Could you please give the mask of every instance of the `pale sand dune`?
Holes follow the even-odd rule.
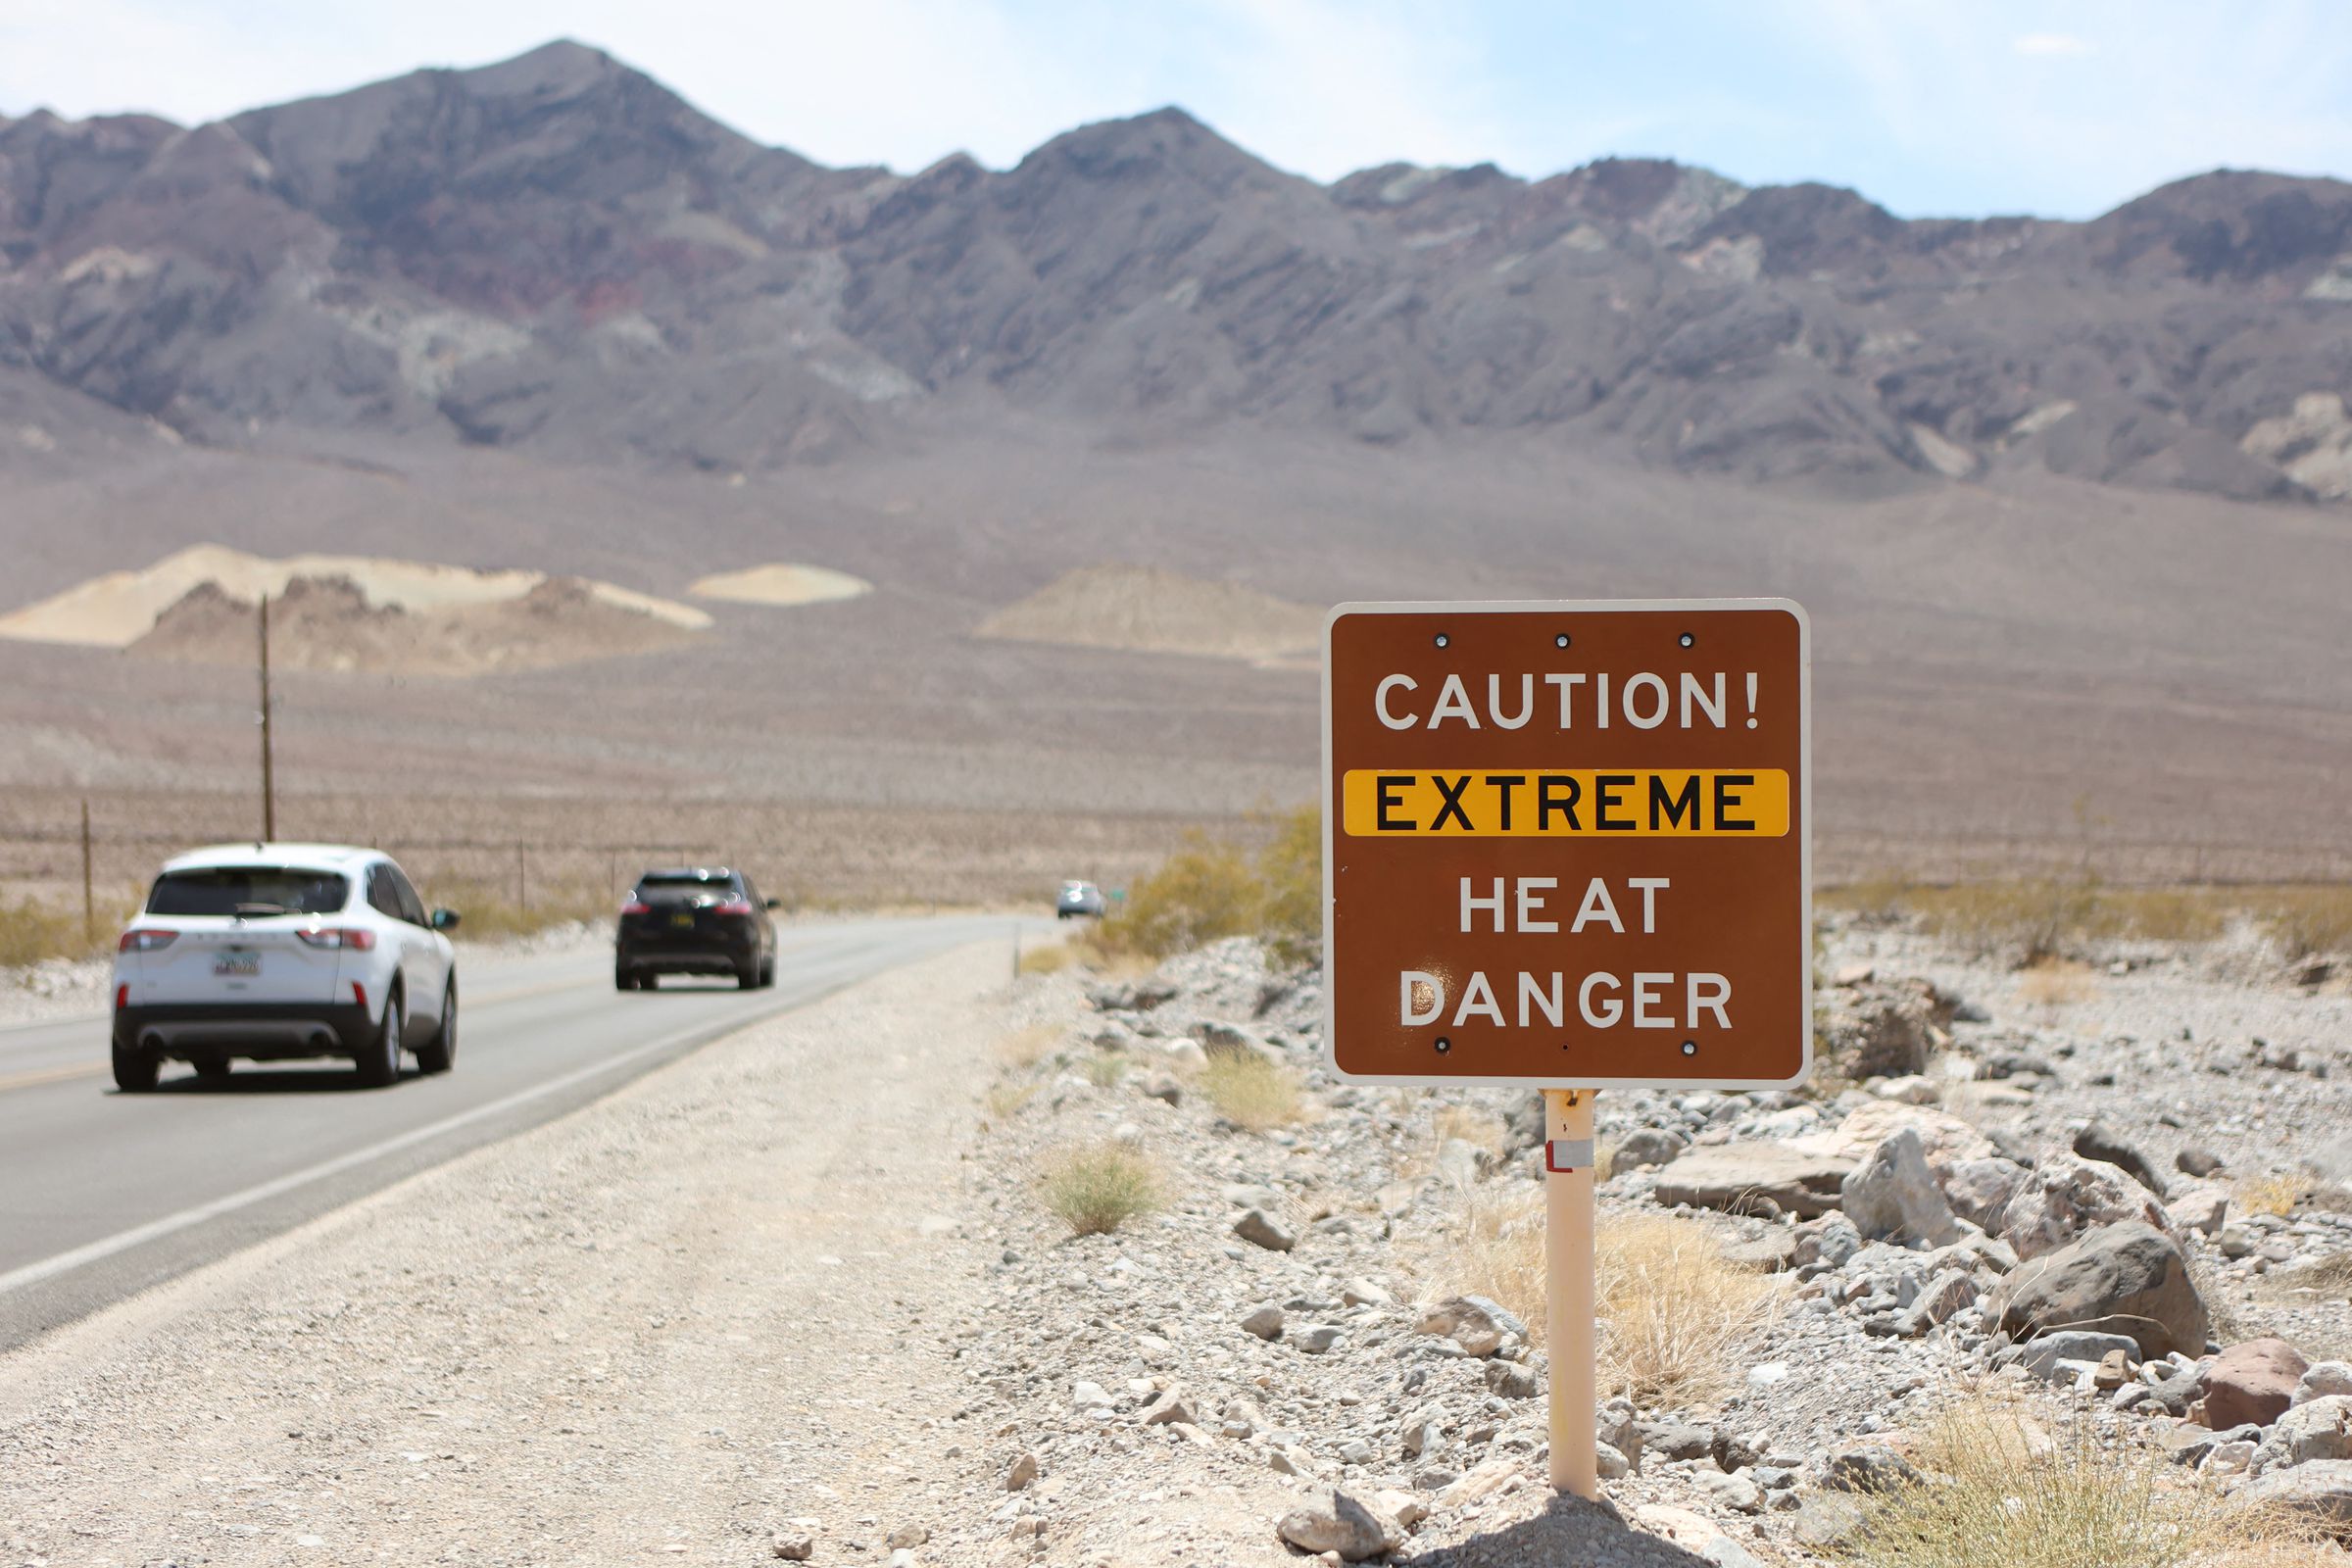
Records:
[[[518,602],[549,580],[547,572],[518,569],[484,571],[428,563],[350,556],[307,555],[271,560],[209,543],[186,548],[143,569],[106,573],[41,602],[0,617],[0,639],[126,648],[154,629],[161,614],[202,584],[214,583],[227,599],[251,603],[263,594],[281,595],[296,578],[346,580],[358,586],[370,606],[425,612]],[[709,627],[712,618],[703,611],[601,581],[582,584],[587,596],[614,609],[635,612],[688,632]]]
[[[787,563],[777,563],[705,576],[691,585],[689,591],[693,596],[710,600],[776,606],[791,606],[839,601],[859,597],[872,591],[872,585],[863,579],[826,567]]]
[[[985,619],[976,630],[981,637],[1144,652],[1166,653],[1312,666],[1325,612],[1231,583],[1206,581],[1159,568],[1098,564],[1075,570]]]

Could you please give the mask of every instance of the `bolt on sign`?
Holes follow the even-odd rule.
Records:
[[[1341,605],[1327,620],[1324,666],[1327,1038],[1342,1075],[1383,1081],[1621,1087],[1666,1084],[1757,1089],[1800,1082],[1811,1066],[1809,628],[1801,608],[1784,600]]]

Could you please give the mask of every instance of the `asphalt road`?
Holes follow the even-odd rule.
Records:
[[[96,1016],[0,1030],[0,1350],[463,1152],[564,1113],[707,1042],[897,965],[970,942],[1003,940],[1009,976],[1015,921],[998,916],[794,925],[780,930],[775,987],[757,992],[672,976],[656,993],[614,991],[608,954],[595,952],[460,967],[462,1017],[458,1062],[448,1075],[419,1077],[412,1060],[401,1084],[384,1091],[360,1090],[347,1063],[241,1064],[222,1085],[202,1085],[188,1068],[169,1066],[157,1093],[126,1097],[112,1087],[104,1018]]]

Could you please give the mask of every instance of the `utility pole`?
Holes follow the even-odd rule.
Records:
[[[94,908],[92,841],[88,801],[80,801],[80,832],[79,836],[83,906],[83,929],[85,946],[94,947],[96,943]]]
[[[260,712],[263,823],[263,842],[274,841],[274,803],[271,745],[272,725],[269,656],[268,595],[266,591],[260,596],[258,620],[259,636]]]

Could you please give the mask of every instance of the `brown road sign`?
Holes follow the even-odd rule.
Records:
[[[1392,1082],[1514,1084],[1598,1088],[1664,1084],[1756,1088],[1800,1082],[1811,1064],[1809,629],[1802,609],[1784,600],[1341,605],[1327,620],[1324,664],[1326,1035],[1342,1075]]]

